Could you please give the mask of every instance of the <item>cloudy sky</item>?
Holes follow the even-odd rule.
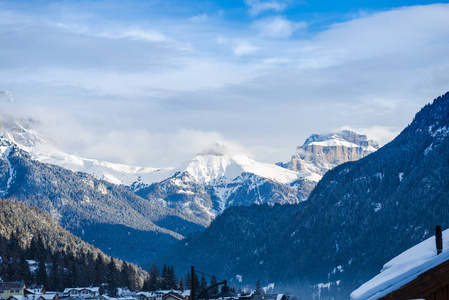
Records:
[[[385,144],[404,128],[422,106],[449,90],[449,4],[426,1],[396,1],[236,0],[184,1],[180,0],[28,1],[0,1],[0,106],[2,114],[32,117],[40,121],[39,130],[59,144],[69,153],[116,162],[155,167],[175,166],[218,141],[249,153],[258,160],[266,162],[288,161],[295,150],[311,133],[324,133],[346,128],[355,129]]]

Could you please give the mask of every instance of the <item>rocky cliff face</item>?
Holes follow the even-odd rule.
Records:
[[[364,135],[360,135],[352,131],[345,130],[341,132],[330,134],[315,134],[310,136],[303,145],[297,147],[297,151],[292,157],[291,161],[283,166],[294,171],[309,173],[315,173],[322,176],[328,171],[341,164],[346,162],[359,160],[380,148],[376,141],[370,140]]]

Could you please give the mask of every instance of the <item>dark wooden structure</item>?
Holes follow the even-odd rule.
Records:
[[[414,299],[437,300],[449,300],[449,261],[445,261],[437,266],[421,274],[415,279],[400,288],[381,298],[381,300],[401,300]]]

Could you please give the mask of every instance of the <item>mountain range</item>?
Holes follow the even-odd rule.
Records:
[[[34,130],[32,120],[10,120],[3,121],[2,125],[5,138],[35,159],[42,163],[56,165],[75,172],[87,173],[98,179],[127,187],[137,195],[166,207],[178,209],[202,220],[207,224],[228,207],[235,206],[267,203],[272,204],[298,203],[307,199],[310,192],[326,171],[342,163],[359,159],[378,149],[378,143],[351,131],[329,134],[313,135],[308,138],[302,147],[298,147],[290,162],[276,165],[257,162],[247,155],[233,152],[222,144],[217,144],[176,168],[161,168],[141,167],[117,164],[74,156],[64,152]]]
[[[215,217],[231,206],[246,206],[254,204],[298,204],[305,200],[325,172],[325,168],[330,169],[342,162],[361,158],[376,149],[377,144],[363,136],[347,131],[337,134],[311,136],[284,167],[258,162],[248,156],[232,152],[223,145],[217,144],[211,149],[197,155],[191,160],[176,168],[155,169],[113,164],[66,154],[33,129],[33,120],[15,120],[9,119],[2,122],[2,135],[0,139],[0,196],[7,199],[14,199],[46,210],[67,229],[113,256],[139,263],[151,261],[171,247],[179,240],[194,233],[203,231]],[[299,171],[293,167],[301,164],[309,167]],[[127,243],[115,243],[120,239]]]

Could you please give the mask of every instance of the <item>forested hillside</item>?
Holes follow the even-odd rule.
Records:
[[[139,262],[149,259],[164,249],[165,245],[173,244],[187,234],[204,229],[204,221],[179,210],[167,208],[155,202],[149,201],[138,196],[125,188],[97,179],[90,175],[78,172],[76,173],[55,165],[41,163],[31,158],[29,154],[19,148],[13,143],[0,136],[0,196],[7,199],[17,200],[31,206],[36,206],[48,212],[65,228],[105,251],[110,255],[133,262]],[[126,240],[126,243],[116,243],[117,240]],[[137,250],[132,252],[128,251],[129,247]]]
[[[3,281],[24,281],[28,284],[34,283],[39,284],[44,284],[47,290],[60,291],[67,287],[85,286],[107,284],[107,291],[113,294],[118,286],[122,287],[126,286],[133,290],[139,289],[147,276],[146,272],[132,264],[111,258],[95,247],[86,243],[63,228],[47,213],[37,208],[31,208],[22,203],[14,201],[0,200],[0,256],[2,263],[0,267],[0,276]]]
[[[164,256],[163,260],[171,263],[167,258],[173,258],[174,265],[185,268],[192,264],[221,276],[231,278],[238,275],[251,282],[260,278],[264,283],[275,282],[295,285],[310,297],[320,283],[330,283],[331,294],[347,300],[350,292],[377,273],[385,262],[411,246],[432,235],[436,224],[448,228],[449,170],[449,92],[422,109],[407,128],[394,140],[374,153],[356,162],[346,163],[328,172],[314,190],[308,200],[298,205],[284,206],[259,206],[231,208],[218,217],[204,233],[180,243],[174,252]]]

